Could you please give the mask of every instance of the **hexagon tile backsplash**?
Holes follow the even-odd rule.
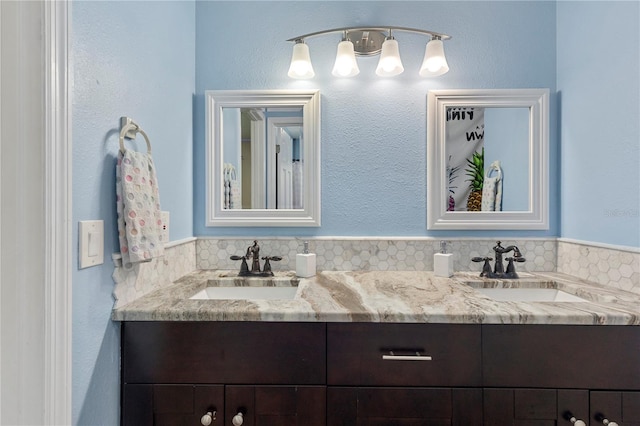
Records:
[[[317,270],[361,270],[365,271],[416,270],[433,271],[433,254],[440,251],[440,240],[421,238],[402,238],[384,239],[362,238],[315,238],[309,240],[309,251],[317,254]],[[198,238],[196,251],[198,269],[234,269],[239,267],[238,263],[229,259],[230,255],[244,255],[252,240],[247,238],[238,239],[232,238],[219,239],[211,238]],[[556,271],[557,245],[555,239],[527,239],[509,240],[505,239],[501,241],[504,247],[512,244],[518,246],[527,262],[518,264],[517,269],[524,271]],[[480,271],[482,265],[471,261],[472,256],[493,257],[492,247],[497,243],[495,239],[460,240],[447,240],[448,252],[454,254],[454,271]],[[272,255],[283,256],[283,261],[273,264],[274,270],[295,270],[295,255],[302,252],[304,238],[282,238],[275,239],[263,238],[258,240],[261,248],[260,255]]]
[[[502,240],[503,246],[514,245],[519,247],[527,262],[516,264],[519,271],[556,271],[601,284],[640,294],[640,250],[629,248],[616,248],[562,239],[532,239]],[[116,264],[113,276],[116,285],[114,289],[115,307],[120,307],[156,289],[169,285],[178,278],[197,269],[239,269],[238,262],[230,260],[230,255],[244,255],[253,242],[252,238],[222,238],[200,237],[172,243],[166,246],[164,257],[145,264],[123,267]],[[308,238],[310,251],[317,253],[317,270],[356,270],[371,271],[416,270],[433,271],[433,254],[440,250],[440,240],[429,238],[349,238]],[[481,264],[472,262],[471,257],[493,256],[492,248],[495,244],[496,239],[449,239],[447,251],[454,254],[454,271],[481,271]],[[261,256],[283,256],[283,261],[271,263],[274,270],[295,270],[295,255],[302,252],[304,238],[260,238]]]
[[[562,240],[558,240],[558,260],[557,271],[583,279],[605,285],[640,294],[640,251],[616,249],[592,245],[587,243]]]

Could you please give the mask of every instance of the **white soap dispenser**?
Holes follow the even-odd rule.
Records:
[[[304,243],[304,249],[303,253],[296,255],[296,276],[305,278],[314,276],[316,273],[316,254],[310,253],[308,248],[309,244],[307,240]]]
[[[440,253],[434,254],[434,275],[444,277],[451,277],[453,274],[453,254],[447,252],[447,247],[446,249],[447,241],[440,241]]]

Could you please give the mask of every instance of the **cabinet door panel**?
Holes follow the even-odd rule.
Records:
[[[514,396],[513,389],[484,389],[483,396],[484,420],[484,426],[509,426],[514,424],[515,413],[514,410]]]
[[[640,425],[640,392],[623,392],[622,395],[623,417],[625,422],[634,422]]]
[[[238,411],[242,411],[244,415],[244,421],[243,426],[279,426],[283,425],[312,426],[324,426],[326,422],[326,387],[320,386],[226,386],[226,417],[225,424],[231,424],[232,418]]]
[[[359,426],[450,426],[451,422],[448,420],[436,420],[414,419],[384,419],[369,418],[365,419],[358,419],[356,425]]]
[[[505,426],[509,425],[528,426],[555,426],[558,418],[557,393],[555,389],[484,389],[484,425],[489,426]]]
[[[593,391],[590,395],[591,417],[593,423],[600,425],[599,420],[604,417],[611,421],[615,421],[621,426],[640,426],[640,392]]]
[[[359,388],[329,387],[327,391],[327,426],[376,425],[402,426],[425,425],[463,425],[467,426],[482,425],[482,399],[480,390],[474,390],[443,388]],[[453,411],[458,409],[462,412]]]
[[[588,424],[589,422],[589,391],[585,390],[566,390],[562,389],[557,391],[558,399],[558,403],[557,426],[570,426],[574,425],[570,421],[571,416],[583,421]]]
[[[540,390],[520,389],[514,390],[514,407],[515,419],[522,420],[555,420],[557,416],[557,410],[556,401],[557,395],[555,390],[544,389]]]
[[[124,426],[153,426],[153,385],[124,385],[122,389],[121,424]]]
[[[154,426],[171,426],[200,424],[201,417],[209,411],[215,412],[216,420],[212,424],[222,424],[221,420],[224,416],[223,406],[224,402],[224,387],[220,385],[202,385],[198,386],[188,385],[153,385],[153,400]]]
[[[192,414],[194,410],[194,387],[190,385],[154,385],[153,390],[153,404],[154,412],[159,414],[170,413],[177,413]]]

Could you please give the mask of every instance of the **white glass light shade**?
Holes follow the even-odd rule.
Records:
[[[424,59],[418,75],[423,77],[443,75],[449,71],[449,69],[444,52],[443,43],[441,39],[433,39],[427,43]]]
[[[297,42],[294,46],[290,67],[288,73],[288,77],[299,79],[308,79],[314,77],[315,74],[311,63],[308,46],[301,42]]]
[[[360,71],[356,61],[353,43],[348,40],[343,40],[338,45],[335,63],[332,72],[333,75],[337,77],[351,77],[357,75]]]
[[[382,44],[381,56],[375,73],[379,76],[394,76],[402,73],[404,70],[399,54],[399,49],[397,41],[393,38],[389,38]]]

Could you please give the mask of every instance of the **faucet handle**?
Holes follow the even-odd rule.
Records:
[[[281,256],[266,256],[261,258],[263,259],[261,260],[266,260],[279,261],[283,259],[283,257]]]
[[[282,256],[266,256],[261,259],[265,261],[263,269],[263,274],[268,276],[272,276],[274,275],[272,271],[270,261],[272,260],[274,261],[278,261],[282,260]]]
[[[230,259],[235,261],[239,260],[243,260],[242,261],[240,269],[239,276],[245,276],[249,274],[249,270],[248,265],[246,261],[246,256],[230,255]]]
[[[474,262],[484,262],[483,266],[482,271],[480,274],[481,277],[490,277],[491,275],[491,266],[489,262],[494,259],[490,257],[473,257],[471,260]]]

